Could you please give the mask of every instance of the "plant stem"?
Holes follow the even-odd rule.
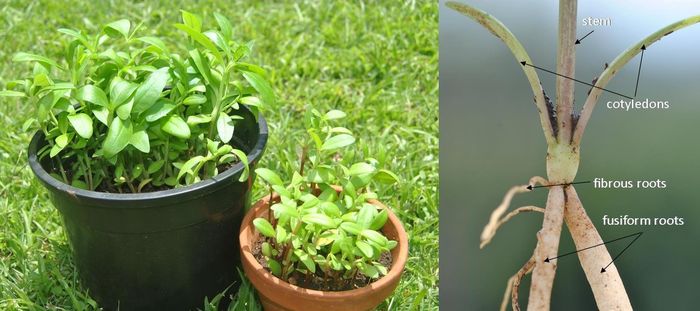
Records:
[[[268,200],[268,222],[269,222],[274,226],[276,226],[276,224],[273,224],[274,217],[272,217],[273,211],[272,212],[271,207],[273,200],[273,190],[271,185],[269,185],[269,190],[270,194]]]
[[[572,78],[575,76],[575,51],[577,12],[577,0],[560,0],[559,11],[559,28],[558,39],[557,62],[557,72],[562,75]],[[560,143],[567,143],[571,140],[572,130],[572,117],[574,94],[574,81],[557,75],[556,84],[556,105],[558,128],[558,139]]]
[[[605,273],[601,273],[600,269],[612,261],[611,257],[605,245],[600,246],[577,253],[582,267],[593,292],[599,310],[632,310],[632,308],[623,283],[617,270],[614,263],[607,268]],[[602,239],[583,207],[573,186],[570,186],[565,188],[566,198],[565,219],[568,227],[577,249],[581,249],[587,247],[604,243]]]
[[[291,237],[285,246],[285,247],[284,251],[282,255],[282,269],[283,269],[281,274],[282,276],[286,276],[289,266],[289,261],[291,260],[291,256],[292,254],[291,249],[293,248],[292,241]],[[301,227],[302,222],[300,218],[298,221],[290,236],[295,236],[297,232]]]
[[[299,173],[302,177],[304,174],[304,168],[306,161],[308,149],[308,146],[305,145],[302,149],[302,153],[300,159],[301,157],[300,164]]]
[[[556,270],[556,262],[545,263],[545,259],[558,253],[559,242],[564,213],[565,194],[561,186],[552,186],[549,191],[542,228],[537,234],[537,238],[538,242],[534,253],[535,265],[532,274],[532,279],[528,306],[528,310],[550,310],[551,293]]]
[[[62,162],[60,156],[59,157],[57,160],[62,177],[64,181],[64,183],[69,184],[64,167],[63,168]]]

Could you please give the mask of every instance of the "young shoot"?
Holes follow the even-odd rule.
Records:
[[[249,109],[256,118],[259,109],[273,104],[275,99],[265,69],[244,61],[251,49],[251,44],[239,44],[234,39],[230,21],[222,15],[214,14],[217,28],[204,31],[201,17],[182,10],[182,23],[174,25],[188,38],[188,50],[182,54],[175,53],[160,37],[138,35],[139,27],[124,19],[104,25],[97,33],[90,34],[71,29],[58,29],[64,36],[65,51],[58,60],[28,53],[16,53],[12,61],[31,63],[31,76],[9,82],[0,96],[20,97],[28,104],[36,108],[38,118],[25,121],[26,128],[38,126],[46,142],[38,154],[53,177],[79,188],[112,192],[145,192],[189,185],[214,176],[241,161],[246,167],[240,178],[244,180],[248,178],[246,154],[235,139],[234,132],[237,124]]]
[[[291,173],[291,180],[283,181],[279,174],[265,168],[259,168],[255,171],[279,196],[279,200],[270,203],[271,217],[256,218],[253,224],[262,237],[261,251],[271,273],[286,281],[301,277],[300,283],[313,276],[321,277],[327,284],[338,287],[350,283],[360,272],[370,279],[375,279],[387,273],[388,269],[382,262],[382,257],[396,247],[397,241],[389,240],[381,231],[388,218],[388,211],[371,203],[378,195],[371,190],[374,184],[390,185],[397,182],[398,178],[394,173],[380,168],[377,160],[371,158],[347,166],[337,159],[340,154],[356,141],[349,128],[334,126],[335,122],[347,116],[343,111],[333,110],[323,114],[313,109],[306,114],[306,138],[301,142],[302,149],[298,170]]]

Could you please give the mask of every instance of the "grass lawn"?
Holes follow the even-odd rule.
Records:
[[[256,40],[252,62],[263,64],[271,73],[271,79],[279,100],[277,107],[264,113],[269,123],[271,136],[260,166],[276,169],[288,157],[294,158],[296,143],[291,137],[302,134],[303,125],[300,121],[305,109],[315,107],[320,110],[340,109],[349,113],[345,126],[351,129],[359,139],[355,149],[359,155],[376,157],[386,154],[388,168],[403,178],[400,185],[380,190],[380,198],[399,215],[410,235],[409,260],[401,283],[393,295],[380,306],[381,310],[429,310],[438,308],[438,223],[438,1],[285,1],[228,1],[222,0],[140,1],[117,0],[107,1],[48,0],[34,1],[5,0],[0,3],[0,90],[10,80],[27,76],[31,69],[27,64],[10,62],[14,52],[23,51],[55,57],[62,52],[56,28],[76,28],[93,33],[98,26],[122,18],[145,23],[140,34],[172,37],[168,43],[174,47],[186,37],[171,25],[180,21],[179,8],[209,17],[216,11],[230,17],[240,42]],[[47,193],[34,177],[26,163],[26,150],[32,133],[21,130],[23,122],[35,114],[35,107],[19,100],[0,98],[0,289],[0,310],[90,310],[99,308],[79,283],[58,211],[49,202]],[[249,287],[243,286],[231,309],[245,310],[254,309],[255,299]],[[263,196],[264,188],[259,180],[254,197]],[[214,27],[213,18],[205,18],[205,27]],[[212,308],[203,302],[202,309]]]

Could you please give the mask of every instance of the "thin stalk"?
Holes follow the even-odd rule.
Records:
[[[65,184],[71,184],[68,181],[65,170],[62,164],[61,158],[59,157],[57,161],[58,163],[61,174]]]
[[[86,169],[87,169],[86,180],[87,180],[89,189],[93,190],[93,182],[91,166],[90,167],[89,160],[87,154],[83,154],[83,155],[82,159]]]
[[[577,12],[577,0],[560,0],[559,11],[559,27],[557,57],[557,72],[564,76],[574,78],[575,72],[575,51]],[[557,76],[556,83],[556,106],[559,142],[569,142],[571,138],[573,128],[572,123],[572,116],[575,84],[573,80]]]
[[[291,256],[292,254],[291,250],[293,247],[291,237],[288,242],[285,246],[285,249],[282,257],[283,261],[282,263],[283,269],[281,274],[282,276],[286,276],[289,266],[289,261],[291,260]],[[297,224],[293,230],[290,236],[295,236],[298,231],[301,227],[302,222],[300,218]]]
[[[580,119],[578,121],[572,139],[572,145],[579,146],[585,129],[599,98],[603,91],[603,89],[619,70],[640,52],[642,46],[648,47],[665,36],[675,31],[695,24],[700,22],[700,15],[696,15],[671,24],[653,33],[632,46],[617,56],[601,74],[595,84],[596,87],[592,88],[581,111]]]

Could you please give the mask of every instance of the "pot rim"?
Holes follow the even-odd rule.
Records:
[[[269,196],[265,196],[257,201],[247,213],[242,222],[239,234],[239,246],[241,253],[241,260],[245,260],[253,266],[253,270],[257,273],[261,273],[264,279],[275,286],[290,290],[299,295],[321,297],[325,300],[330,299],[344,299],[368,294],[381,288],[390,286],[392,281],[396,279],[400,280],[408,258],[408,236],[399,218],[394,214],[392,210],[382,203],[373,199],[367,201],[388,211],[388,220],[396,227],[398,244],[398,256],[392,259],[392,263],[391,268],[386,275],[371,283],[364,287],[350,290],[340,291],[323,291],[305,288],[291,284],[273,275],[263,267],[254,257],[250,251],[243,249],[242,237],[246,234],[246,230],[252,230],[252,222],[255,216],[261,212],[268,209],[267,204],[257,205],[268,201]],[[275,192],[273,200],[278,199],[279,197]],[[246,245],[249,249],[252,245]]]
[[[244,167],[243,163],[239,162],[223,172],[211,178],[186,186],[150,192],[138,193],[118,193],[104,192],[81,189],[65,183],[51,176],[42,166],[38,158],[37,154],[44,135],[39,129],[34,135],[29,145],[28,152],[28,163],[33,172],[46,187],[50,187],[66,193],[77,199],[101,202],[109,201],[124,202],[163,200],[176,200],[184,196],[191,197],[197,197],[207,194],[217,188],[211,186],[226,180],[243,171]],[[259,135],[255,144],[247,154],[249,165],[257,161],[264,150],[268,139],[268,128],[266,120],[260,112],[257,121]],[[130,207],[126,205],[119,204],[112,206],[105,207],[126,208]],[[245,111],[251,112],[247,107],[242,106]],[[254,174],[251,170],[250,175]]]

